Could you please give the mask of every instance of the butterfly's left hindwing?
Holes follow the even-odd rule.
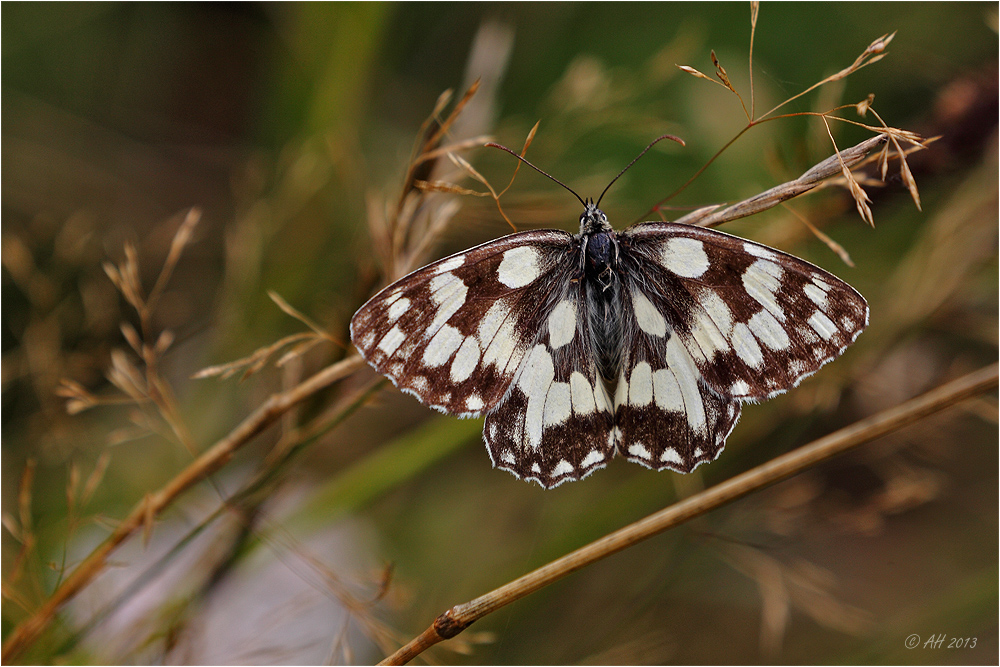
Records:
[[[586,287],[582,281],[567,279],[553,294],[554,298],[544,320],[537,323],[537,337],[524,357],[506,397],[486,419],[484,435],[494,465],[523,478],[535,480],[545,488],[551,488],[566,481],[576,480],[605,465],[614,455],[612,404],[598,370],[592,344],[589,318],[585,317]],[[579,255],[575,253],[569,258],[571,267],[578,267]]]
[[[566,258],[573,247],[571,234],[544,229],[513,234],[438,261],[408,275],[381,291],[357,311],[351,322],[351,337],[361,354],[375,369],[389,377],[398,387],[433,408],[462,416],[477,416],[494,408],[503,398],[546,316],[550,290],[561,290],[570,277]]]

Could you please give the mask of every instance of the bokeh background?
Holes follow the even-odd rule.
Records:
[[[343,345],[324,341],[275,368],[278,353],[251,377],[191,379],[198,369],[233,361],[307,328],[267,297],[272,290],[343,344],[351,313],[386,279],[368,221],[385,216],[399,199],[413,148],[441,93],[483,79],[480,91],[452,129],[454,140],[485,134],[518,149],[537,120],[542,121],[528,157],[585,196],[594,196],[651,139],[667,131],[684,137],[688,146],[660,145],[616,184],[601,206],[621,229],[682,185],[746,124],[739,101],[722,87],[678,71],[680,63],[713,75],[713,49],[748,104],[749,5],[637,3],[168,4],[4,3],[2,31],[3,634],[5,638],[146,494],[156,491],[269,396],[346,355]],[[792,208],[847,249],[850,267],[783,208],[723,228],[813,260],[857,287],[871,303],[872,326],[843,357],[791,393],[746,409],[721,459],[684,477],[618,461],[581,482],[546,491],[490,468],[477,422],[444,418],[390,388],[275,470],[275,443],[343,403],[374,377],[366,368],[323,392],[255,440],[114,553],[100,577],[70,603],[21,660],[46,663],[270,663],[371,662],[420,631],[439,613],[672,502],[997,359],[997,7],[987,3],[780,3],[761,7],[754,51],[754,97],[758,114],[848,65],[879,35],[899,31],[882,60],[783,109],[815,112],[875,95],[874,108],[887,124],[943,139],[909,160],[922,197],[917,211],[893,161],[884,187],[869,187],[876,227],[864,226],[847,191],[836,187],[792,202]],[[442,663],[996,663],[998,652],[997,397],[972,400],[601,562],[487,618],[425,657]],[[685,208],[741,199],[792,178],[832,152],[820,120],[798,117],[755,126],[670,204]],[[129,402],[107,375],[114,356],[142,369],[120,326],[142,324],[104,271],[134,246],[143,290],[151,290],[190,207],[199,207],[201,219],[147,322],[151,342],[165,330],[174,336],[156,368],[177,409],[171,424],[148,402]],[[524,169],[501,202],[517,226],[575,229],[579,204],[567,192]],[[510,232],[491,199],[435,194],[461,207],[427,250],[427,260]],[[511,157],[481,148],[461,152],[493,185],[506,186],[514,167]],[[57,390],[65,377],[99,400],[92,408],[71,415]],[[910,634],[974,639],[974,648],[904,648]],[[201,523],[262,471],[273,473],[264,494],[239,499],[209,523]],[[851,146],[870,134],[844,124],[834,126],[839,147]],[[435,176],[485,190],[440,160]]]

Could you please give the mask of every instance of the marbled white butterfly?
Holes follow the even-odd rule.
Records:
[[[351,322],[351,338],[365,360],[402,390],[435,409],[462,417],[486,415],[484,436],[493,465],[548,488],[583,477],[606,464],[616,453],[652,469],[687,472],[718,457],[741,412],[741,403],[765,400],[790,388],[842,353],[868,324],[868,305],[857,291],[829,273],[791,255],[717,231],[684,224],[645,221],[616,233],[597,203],[579,198],[584,207],[577,236],[556,229],[518,232],[434,262],[389,285],[358,310]]]

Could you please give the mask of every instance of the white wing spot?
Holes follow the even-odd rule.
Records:
[[[809,300],[811,301],[820,308],[825,308],[827,304],[827,294],[822,290],[813,284],[806,284],[803,289],[803,291]]]
[[[744,241],[743,245],[746,252],[751,255],[761,258],[771,260],[777,259],[777,254],[769,248],[755,243]]]
[[[635,442],[628,447],[628,452],[630,455],[649,460],[651,459],[651,454],[647,448],[640,442]]]
[[[513,321],[507,319],[502,325],[490,342],[483,344],[488,345],[483,354],[483,364],[494,364],[501,373],[509,366],[512,360],[515,364],[521,360],[523,352],[516,349],[516,335]]]
[[[811,277],[811,282],[817,287],[823,291],[827,292],[831,289],[831,285],[826,282],[821,278],[815,275]]]
[[[628,404],[641,407],[650,404],[653,398],[653,383],[651,369],[650,365],[645,361],[641,361],[633,368],[629,385]]]
[[[671,447],[666,447],[660,457],[661,462],[679,464],[683,464],[683,460],[676,450]]]
[[[549,334],[549,340],[551,348],[556,349],[571,342],[576,334],[577,322],[576,304],[570,299],[563,299],[553,310],[548,318]]]
[[[392,304],[387,311],[387,318],[388,322],[394,322],[408,310],[410,306],[410,300],[406,298],[400,298],[392,303]]]
[[[560,476],[574,472],[573,466],[567,460],[563,459],[554,467],[551,473],[551,477],[555,477]]]
[[[616,407],[623,405],[627,402],[628,392],[629,387],[624,368],[623,368],[620,373],[614,397],[614,404]]]
[[[404,286],[399,286],[383,298],[383,304],[390,304],[399,298],[402,294],[404,290]]]
[[[742,323],[738,323],[733,328],[730,338],[730,342],[738,357],[750,366],[755,368],[760,367],[763,361],[762,353],[756,340],[747,325]]]
[[[545,405],[543,415],[543,423],[545,427],[561,424],[565,422],[572,414],[572,409],[571,392],[569,383],[559,382],[553,382],[550,386],[545,401]]]
[[[457,328],[445,324],[430,341],[424,351],[423,360],[426,365],[433,368],[443,365],[462,344],[465,338]]]
[[[648,334],[662,338],[666,332],[666,322],[663,316],[647,298],[639,290],[632,289],[632,295],[633,307],[637,322],[641,330]]]
[[[443,261],[434,268],[434,272],[438,274],[448,272],[460,267],[465,264],[465,255],[463,254]]]
[[[516,463],[516,459],[513,454],[509,449],[504,449],[501,455],[501,460],[506,463],[510,465],[514,465]]]
[[[744,380],[738,380],[732,384],[729,391],[731,395],[736,396],[741,396],[746,395],[750,392],[750,387]]]
[[[544,420],[544,409],[548,392],[554,376],[554,368],[552,360],[544,345],[539,344],[534,347],[522,364],[523,369],[518,380],[518,386],[529,400],[525,413],[524,423],[526,442],[536,449],[541,443]]]
[[[793,359],[789,362],[788,369],[788,374],[792,377],[799,377],[808,371],[808,366],[805,361],[798,359]]]
[[[703,312],[696,308],[692,314],[693,322],[691,329],[691,335],[707,360],[712,362],[717,352],[728,349],[729,345],[726,339],[713,320]]]
[[[709,266],[709,261],[705,252],[703,243],[699,240],[686,237],[674,237],[664,243],[661,254],[662,262],[667,269],[680,276],[690,278],[697,278],[704,274]]]
[[[391,356],[403,341],[406,336],[398,326],[394,326],[382,339],[378,344],[378,348],[384,352],[387,356]]]
[[[653,383],[655,400],[657,406],[664,410],[678,412],[684,412],[684,402],[679,385],[672,371],[669,368],[657,370],[653,375]]]
[[[540,474],[541,473],[541,469],[538,463],[536,462],[534,463],[533,463],[531,467],[531,471],[536,474]]]
[[[369,350],[373,344],[375,339],[376,331],[373,329],[368,329],[360,338],[361,348],[365,350]]]
[[[588,453],[586,457],[582,461],[580,466],[585,468],[592,466],[604,460],[606,455],[595,449]]]
[[[588,379],[581,372],[575,371],[571,374],[569,383],[571,389],[572,407],[575,414],[581,416],[589,414],[596,410],[595,393]]]
[[[768,311],[764,310],[753,315],[748,324],[750,329],[758,339],[765,345],[771,349],[776,350],[783,350],[788,348],[790,343],[787,333],[775,318]]]
[[[780,321],[785,321],[785,314],[777,302],[776,295],[780,288],[780,280],[783,274],[783,269],[778,265],[765,259],[759,259],[747,268],[742,277],[742,283],[748,294],[759,303],[776,318]]]
[[[480,351],[478,343],[474,337],[467,336],[458,351],[452,363],[450,371],[450,376],[453,382],[459,383],[469,378],[478,366],[480,357]]]
[[[840,320],[841,327],[846,331],[852,332],[858,327],[858,323],[854,320],[848,315],[844,315]]]
[[[507,320],[510,315],[510,309],[504,301],[496,301],[490,307],[480,320],[477,330],[477,335],[483,348],[489,347],[503,324]]]
[[[820,340],[815,331],[810,326],[801,325],[796,328],[796,332],[802,340],[809,344],[816,344]]]
[[[537,250],[529,246],[519,246],[504,252],[502,260],[497,270],[497,280],[508,287],[515,288],[525,287],[539,277],[541,270],[540,262],[541,256]]]
[[[604,412],[611,412],[611,398],[607,392],[602,381],[596,381],[594,388],[594,397],[597,410]]]
[[[838,332],[836,326],[825,314],[817,310],[808,320],[808,324],[825,340],[830,341]]]
[[[433,320],[426,330],[426,335],[432,335],[443,325],[464,305],[469,288],[460,280],[452,274],[444,273],[431,280],[430,285],[432,301],[440,307]]]
[[[453,274],[449,272],[437,274],[429,283],[428,288],[431,293],[431,298],[436,304],[441,305],[447,301],[449,293],[456,285],[462,282]]]
[[[481,397],[477,394],[471,394],[465,400],[466,409],[472,412],[478,412],[484,407],[484,403]]]
[[[731,330],[733,321],[732,314],[728,306],[716,292],[709,289],[704,289],[697,295],[697,299],[701,306],[715,324],[719,331],[724,336],[728,336]]]
[[[673,337],[667,341],[666,357],[667,365],[673,372],[681,392],[689,425],[693,431],[699,431],[707,422],[704,407],[698,384],[699,373],[692,359],[677,337]]]
[[[430,387],[429,383],[426,377],[422,376],[415,376],[409,380],[409,387],[415,392],[421,394],[425,394],[429,391]]]

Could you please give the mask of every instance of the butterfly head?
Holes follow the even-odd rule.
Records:
[[[580,235],[591,235],[600,232],[608,232],[613,230],[604,212],[600,210],[594,202],[588,199],[585,203],[585,209],[580,217]]]

